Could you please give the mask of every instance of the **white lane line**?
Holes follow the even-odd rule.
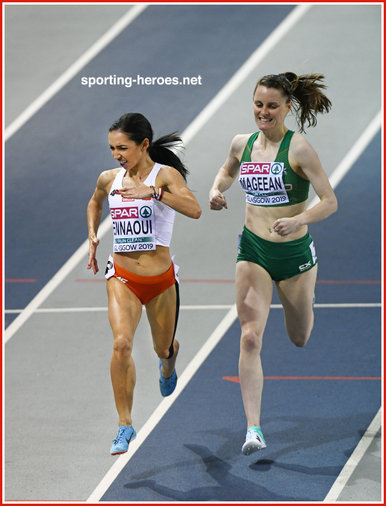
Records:
[[[341,309],[348,308],[368,308],[377,307],[381,308],[383,303],[331,303],[316,303],[315,305],[314,303],[314,308],[337,308]]]
[[[107,311],[107,306],[100,307],[73,307],[51,308],[39,308],[35,310],[35,314],[54,313],[65,313],[88,312],[103,312]],[[314,306],[315,309],[322,308],[342,309],[359,308],[381,308],[383,303],[316,303]],[[233,305],[229,304],[227,305],[181,305],[180,310],[194,311],[201,310],[213,311],[214,310],[229,310]],[[22,312],[22,309],[10,309],[3,312],[6,314],[17,314]],[[279,304],[271,304],[271,309],[281,309],[283,305]],[[142,311],[146,311],[144,307]]]
[[[326,497],[325,496],[324,502],[332,503],[337,501],[339,496],[344,488],[353,472],[356,468],[372,442],[378,433],[381,426],[382,417],[380,408],[378,412],[371,423],[350,457],[343,468]]]
[[[100,307],[73,307],[51,308],[39,308],[35,310],[35,313],[61,313],[92,312],[104,312],[108,310],[107,306],[102,306]],[[179,310],[193,310],[191,311],[200,310],[229,310],[233,306],[231,303],[227,305],[181,305]],[[23,311],[22,309],[12,309],[3,311],[6,314],[15,314],[19,313]],[[143,311],[146,311],[145,307],[143,307]]]
[[[77,60],[56,80],[35,100],[4,130],[4,141],[6,141],[15,133],[42,107],[59,91],[83,68],[101,51],[115,38],[137,17],[147,8],[146,4],[139,4],[132,7],[101,37]]]
[[[139,431],[135,440],[130,445],[129,452],[120,456],[106,474],[102,480],[87,500],[87,502],[97,502],[107,490],[115,479],[156,426],[172,405],[196,372],[236,319],[237,316],[236,307],[234,304],[227,314],[214,331],[180,376],[175,392],[171,396],[164,399],[158,406],[150,417]]]

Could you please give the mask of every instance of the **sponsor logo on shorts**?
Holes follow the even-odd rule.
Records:
[[[311,268],[312,264],[311,261],[308,261],[308,262],[299,266],[299,270],[302,272],[310,268]]]

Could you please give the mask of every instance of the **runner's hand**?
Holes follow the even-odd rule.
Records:
[[[88,262],[87,269],[92,269],[94,274],[95,274],[99,271],[98,264],[96,257],[96,251],[97,247],[99,244],[99,240],[95,235],[94,237],[89,239],[89,258]]]
[[[296,217],[292,217],[290,218],[281,218],[277,220],[274,222],[272,227],[274,231],[275,232],[279,235],[281,236],[285,236],[290,234],[296,232],[300,227],[301,226]]]
[[[227,203],[225,197],[218,191],[212,191],[209,197],[210,199],[210,209],[213,210],[220,210],[224,208],[228,209],[227,208]]]
[[[137,199],[150,198],[153,194],[153,189],[150,187],[142,183],[136,184],[132,183],[128,183],[122,188],[115,191],[119,194],[126,198]]]

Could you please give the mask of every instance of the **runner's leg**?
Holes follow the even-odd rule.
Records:
[[[285,322],[288,335],[291,340],[295,345],[300,347],[305,346],[310,336],[314,322],[314,318],[313,305],[318,266],[317,265],[305,272],[285,280],[280,281],[276,283],[277,292],[283,306],[285,318]]]
[[[131,414],[133,401],[133,395],[136,379],[135,365],[132,356],[132,351],[134,334],[141,318],[142,310],[142,304],[134,293],[123,283],[115,278],[110,278],[107,282],[108,304],[108,315],[114,338],[112,355],[110,367],[111,378],[114,394],[115,402],[119,417],[119,425],[131,426],[132,422]]]
[[[179,287],[177,282],[175,284],[160,294],[149,301],[145,306],[152,334],[154,349],[162,363],[161,371],[163,377],[167,378],[171,376],[175,368],[175,364],[179,348],[179,343],[174,337],[178,320],[179,308]]]
[[[247,422],[247,428],[253,426],[260,427],[260,415],[263,384],[263,373],[260,355],[264,331],[269,313],[273,290],[272,279],[266,270],[257,264],[245,261],[239,261],[236,265],[236,299],[238,315],[241,327],[241,335],[239,365],[239,372],[241,391]]]

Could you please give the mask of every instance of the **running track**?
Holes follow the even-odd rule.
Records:
[[[170,410],[102,499],[116,496],[120,500],[201,500],[286,500],[322,500],[379,407],[380,397],[380,322],[379,307],[347,309],[317,309],[317,322],[312,340],[305,350],[296,350],[286,343],[279,310],[272,310],[264,348],[264,365],[267,378],[264,399],[264,429],[270,446],[263,456],[250,462],[246,472],[245,458],[239,454],[243,423],[238,385],[235,381],[238,334],[237,322],[233,325]],[[90,125],[104,125],[122,112],[122,90],[80,89],[78,76],[6,143],[6,278],[7,308],[23,308],[83,241],[85,236],[84,209],[99,170],[112,166],[105,145],[105,128],[91,146],[89,140]],[[251,8],[226,6],[219,24],[215,7],[155,7],[141,15],[141,24],[135,23],[85,68],[81,75],[117,73],[117,68],[127,75],[131,67],[144,72],[151,67],[155,74],[188,75],[201,72],[208,78],[205,88],[190,91],[189,95],[173,92],[173,108],[166,114],[158,114],[159,104],[171,102],[171,89],[159,89],[150,97],[141,87],[131,91],[132,104],[141,104],[141,110],[151,118],[156,131],[162,122],[162,131],[178,128],[181,132],[276,24],[292,9],[288,6],[260,6],[261,28],[256,34]],[[379,136],[368,148],[356,165],[355,179],[352,170],[339,187],[340,212],[328,221],[328,227],[314,227],[311,231],[317,245],[320,264],[317,303],[376,302],[380,300],[380,206],[379,191],[380,141]],[[175,27],[189,26],[196,37],[183,39],[171,30],[159,32],[156,46],[143,35],[158,26],[158,11]],[[149,57],[146,69],[142,69],[140,54],[121,55],[122,42],[144,48]],[[358,380],[331,380],[279,379],[291,377],[304,378],[311,376],[333,378],[371,378]],[[225,53],[231,65],[212,66],[211,61]],[[166,69],[164,55],[175,47],[175,58],[171,58]],[[360,230],[365,232],[366,241],[361,241],[357,231],[360,216]],[[234,33],[234,25],[243,27],[243,38]],[[165,444],[178,427],[172,447]],[[200,30],[204,18],[206,23],[205,38]],[[216,36],[211,36],[211,28],[216,24]],[[190,49],[193,42],[195,46],[194,58]],[[375,168],[369,179],[368,167]]]

